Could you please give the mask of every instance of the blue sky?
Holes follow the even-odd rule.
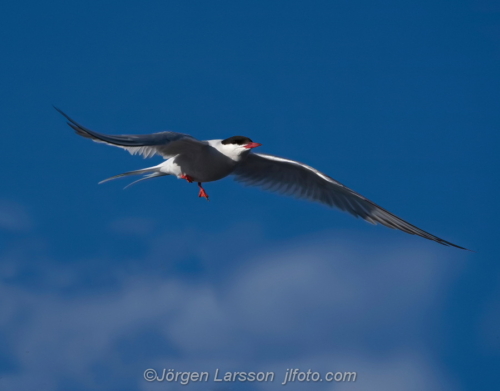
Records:
[[[307,388],[349,390],[494,389],[500,385],[496,374],[500,361],[500,268],[496,249],[499,235],[497,208],[500,82],[500,7],[493,1],[420,1],[214,2],[6,1],[1,14],[0,123],[2,134],[0,216],[0,388],[51,390],[154,390],[167,386],[142,380],[145,368],[189,370],[274,370],[280,374],[290,367],[326,371],[332,368],[359,372],[356,384],[309,384]],[[123,191],[126,180],[97,185],[103,178],[156,163],[77,137],[51,105],[56,105],[85,126],[106,133],[147,133],[170,129],[205,139],[243,135],[263,144],[260,151],[303,161],[317,168],[421,228],[477,252],[468,253],[367,223],[321,206],[241,186],[230,179],[205,185],[212,202],[197,199],[197,187],[169,177],[147,182]],[[222,389],[271,390],[281,385],[235,383]],[[204,384],[187,387],[205,390]]]

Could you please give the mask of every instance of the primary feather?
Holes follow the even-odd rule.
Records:
[[[186,134],[168,131],[150,134],[140,135],[108,135],[99,133],[91,130],[83,126],[74,120],[58,108],[53,107],[68,120],[68,124],[79,135],[97,142],[103,143],[125,149],[133,155],[136,154],[142,155],[145,159],[151,157],[157,154],[166,158],[170,158],[184,152],[189,151],[191,153],[195,150],[205,147],[208,143],[198,140],[191,136]]]
[[[379,223],[387,227],[400,230],[413,235],[417,235],[444,245],[456,247],[462,249],[466,249],[431,234],[415,226],[400,218],[330,177],[314,168],[299,162],[267,154],[251,154],[237,166],[234,172],[237,180],[246,184],[261,187],[265,189],[317,202],[346,211],[356,217],[360,217],[373,224]]]

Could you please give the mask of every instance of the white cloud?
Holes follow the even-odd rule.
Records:
[[[120,286],[95,294],[84,293],[69,295],[42,292],[5,284],[0,286],[3,302],[0,312],[0,330],[10,338],[8,348],[17,369],[0,378],[0,388],[50,390],[64,389],[64,380],[88,389],[119,389],[133,385],[142,390],[166,388],[164,383],[146,383],[141,376],[146,368],[172,368],[195,371],[232,370],[275,370],[278,378],[290,367],[327,371],[332,368],[359,372],[356,384],[313,384],[308,389],[392,390],[445,389],[454,385],[433,357],[432,347],[427,345],[428,315],[439,311],[441,303],[438,298],[449,286],[456,260],[447,259],[443,254],[456,254],[437,247],[435,251],[408,247],[400,244],[355,246],[347,238],[328,241],[329,233],[315,238],[302,238],[248,258],[231,252],[233,266],[214,278],[199,280],[185,280],[175,276],[161,278],[153,272],[136,275],[121,275]],[[204,244],[203,256],[206,262],[214,253],[221,257],[218,240]],[[77,281],[79,273],[68,266],[60,270],[52,269],[51,274],[63,273],[65,281]],[[156,341],[145,350],[134,344],[146,335],[153,335]],[[189,385],[190,389],[216,389],[215,383]],[[280,386],[277,379],[273,384],[259,383],[256,389],[271,389]],[[156,244],[150,251],[166,263]],[[288,385],[289,389],[303,389],[303,385]],[[229,388],[240,388],[239,384],[231,384]],[[158,352],[154,346],[164,346]],[[226,237],[232,238],[233,230]]]
[[[500,348],[500,313],[499,309],[500,297],[500,279],[498,279],[498,283],[494,285],[497,287],[492,294],[490,299],[487,302],[483,310],[483,314],[479,319],[477,326],[478,330],[477,334],[479,337],[479,343],[484,346],[487,353],[495,353],[497,354]]]

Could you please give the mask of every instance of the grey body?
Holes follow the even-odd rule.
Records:
[[[216,181],[224,178],[232,173],[238,163],[238,162],[225,155],[212,146],[207,141],[207,144],[198,150],[197,153],[182,153],[172,158],[172,164],[177,165],[182,173],[191,177],[196,182],[200,182],[202,183]]]
[[[254,153],[249,149],[260,145],[245,137],[236,136],[223,140],[200,141],[189,135],[172,132],[164,132],[146,135],[107,135],[95,132],[82,126],[57,109],[63,115],[68,119],[68,123],[79,135],[100,143],[104,143],[125,149],[132,154],[140,154],[147,158],[157,154],[167,159],[159,165],[118,175],[104,181],[131,175],[146,174],[143,178],[135,182],[160,176],[171,175],[184,179],[188,176],[194,181],[201,183],[220,180],[229,175],[233,175],[240,182],[319,203],[340,209],[374,224],[379,224],[434,241],[443,245],[466,249],[431,234],[402,219],[323,173],[303,163],[271,155]]]

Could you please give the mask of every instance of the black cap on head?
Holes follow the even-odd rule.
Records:
[[[252,143],[252,141],[250,138],[242,136],[233,136],[222,141],[221,143],[224,144],[247,145],[246,144]]]

